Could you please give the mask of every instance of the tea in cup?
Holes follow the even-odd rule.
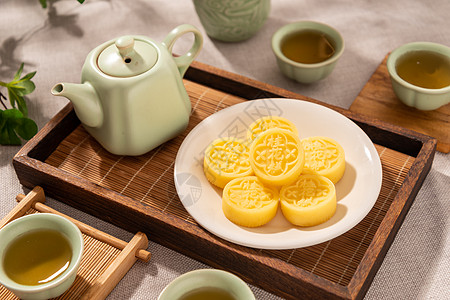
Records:
[[[283,26],[272,36],[272,49],[277,59],[277,63],[282,73],[288,77],[302,83],[311,83],[322,79],[326,77],[331,73],[344,50],[344,40],[337,30],[325,24],[311,21],[301,21]]]
[[[429,42],[416,42],[403,45],[392,51],[387,60],[387,68],[390,76],[393,89],[397,97],[407,106],[414,107],[420,110],[434,110],[446,104],[450,103],[450,48],[443,45]]]
[[[204,299],[239,300],[243,299],[248,300],[256,300],[249,286],[241,279],[235,275],[225,271],[214,269],[199,269],[182,275],[174,280],[163,290],[158,299],[159,300],[185,300]]]
[[[80,264],[83,250],[83,237],[78,227],[66,218],[54,214],[44,213],[38,213],[25,216],[12,221],[0,229],[0,238],[2,242],[0,246],[0,283],[21,299],[47,299],[57,297],[66,291],[74,282],[78,268]]]

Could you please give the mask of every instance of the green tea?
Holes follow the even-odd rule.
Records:
[[[398,59],[396,66],[397,74],[404,80],[414,85],[425,88],[432,89],[439,89],[450,85],[450,59],[441,54],[429,51],[413,51],[405,54]]]
[[[286,57],[295,62],[309,64],[318,63],[326,60],[333,56],[335,52],[335,48],[332,43],[332,39],[323,33],[315,30],[304,30],[292,34],[286,37],[281,44],[281,50]]]
[[[210,299],[219,300],[236,300],[236,298],[227,291],[219,288],[211,287],[204,287],[206,288],[202,288],[196,289],[182,296],[179,300],[212,300]]]
[[[13,240],[6,250],[4,256],[3,265],[6,275],[15,282],[25,285],[39,285],[50,281],[56,278],[68,268],[72,257],[72,251],[68,240],[63,234],[55,230],[49,229],[44,229],[40,230],[34,230],[19,236]]]

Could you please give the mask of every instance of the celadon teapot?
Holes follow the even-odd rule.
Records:
[[[81,84],[65,83],[59,83],[54,86],[51,91],[53,95],[67,97],[72,103],[76,114],[85,128],[105,149],[114,154],[121,155],[141,155],[182,133],[187,127],[191,110],[191,104],[183,83],[182,79],[187,69],[199,52],[203,43],[202,35],[193,25],[183,24],[172,30],[166,37],[162,43],[157,43],[144,36],[123,36],[104,43],[92,50],[88,55],[82,69]],[[194,33],[193,45],[184,55],[176,57],[172,55],[172,49],[177,39],[186,33]]]

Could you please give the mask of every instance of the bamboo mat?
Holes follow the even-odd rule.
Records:
[[[244,99],[234,96],[185,80],[185,85],[191,100],[193,110],[188,128],[183,135],[172,140],[144,155],[137,157],[116,156],[107,152],[80,126],[69,135],[47,159],[46,163],[75,175],[89,180],[94,183],[122,194],[164,212],[175,216],[185,221],[196,224],[184,208],[176,193],[173,176],[173,171],[176,154],[186,134],[202,120],[208,116],[228,106],[245,101]],[[309,247],[291,250],[260,250],[261,254],[276,258],[338,284],[345,286],[349,283],[373,237],[403,182],[415,158],[375,144],[381,160],[383,172],[383,180],[380,195],[374,207],[362,222],[346,233],[330,241]]]

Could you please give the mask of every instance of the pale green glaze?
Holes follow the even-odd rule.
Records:
[[[214,269],[201,269],[193,271],[184,274],[172,281],[162,292],[159,296],[157,300],[171,300],[178,299],[189,292],[197,289],[206,287],[221,288],[231,293],[236,299],[255,300],[255,298],[250,288],[242,279],[231,273],[225,271]]]
[[[414,107],[420,110],[433,110],[450,103],[450,85],[440,89],[427,89],[413,85],[402,79],[396,72],[396,63],[397,59],[406,53],[412,51],[424,50],[437,52],[446,56],[450,59],[450,48],[443,45],[429,42],[416,42],[405,44],[392,51],[387,60],[387,68],[390,76],[393,89],[398,98],[407,106]]]
[[[338,31],[331,27],[325,24],[311,21],[299,21],[301,22],[291,23],[280,28],[272,37],[272,49],[277,59],[277,63],[282,73],[286,76],[300,83],[311,83],[325,78],[331,73],[344,50],[344,40]],[[284,55],[281,50],[281,45],[285,37],[302,30],[316,30],[324,33],[334,40],[335,52],[333,56],[327,60],[319,63],[309,64],[299,63],[291,60]]]
[[[245,40],[253,36],[264,24],[270,12],[270,0],[193,0],[196,12],[208,36],[221,41],[230,42],[236,42]]]
[[[141,155],[182,133],[188,125],[191,109],[190,99],[185,89],[182,79],[187,69],[198,54],[203,44],[202,34],[192,25],[184,24],[177,27],[168,34],[163,43],[157,43],[144,36],[126,36],[106,42],[89,52],[82,70],[81,84],[59,83],[52,88],[52,95],[67,97],[73,104],[76,114],[86,129],[105,149],[114,154],[121,155]],[[172,57],[172,48],[178,38],[186,33],[194,33],[194,41],[190,50],[182,56]]]
[[[39,229],[50,229],[57,230],[64,234],[69,240],[72,250],[72,258],[68,268],[57,278],[47,283],[33,286],[19,284],[11,280],[5,273],[3,266],[3,262],[0,262],[0,283],[15,294],[18,298],[34,300],[54,298],[65,292],[74,282],[81,260],[84,247],[83,237],[77,226],[66,218],[54,214],[44,213],[38,213],[25,216],[17,219],[4,226],[0,231],[0,258],[4,257],[4,253],[10,243],[18,236],[29,231]]]

